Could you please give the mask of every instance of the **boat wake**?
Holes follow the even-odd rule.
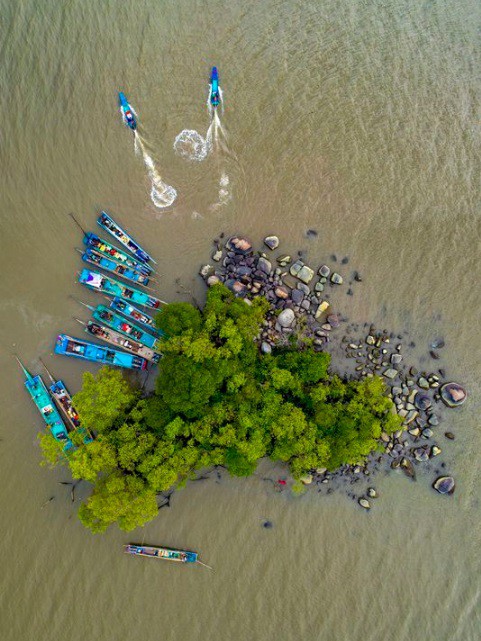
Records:
[[[165,208],[171,206],[177,198],[177,192],[175,188],[165,183],[156,169],[154,161],[147,151],[146,147],[139,133],[135,130],[134,135],[134,145],[136,154],[141,154],[143,158],[144,163],[148,170],[149,177],[151,181],[151,200],[157,208]]]
[[[205,138],[195,130],[185,129],[176,136],[174,143],[174,149],[177,154],[188,160],[200,162],[206,158],[210,151],[210,145],[207,137]]]

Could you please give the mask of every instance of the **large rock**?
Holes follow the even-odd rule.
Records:
[[[233,236],[228,241],[226,244],[227,248],[239,254],[246,255],[252,252],[252,244],[247,238],[243,237]]]
[[[316,312],[315,313],[315,318],[318,319],[322,316],[322,314],[329,308],[330,304],[326,301],[322,301],[317,308]]]
[[[314,276],[314,272],[311,268],[306,265],[304,265],[300,270],[297,275],[297,278],[306,284],[310,283],[310,282]]]
[[[394,369],[390,368],[389,368],[383,372],[383,374],[386,378],[393,379],[397,377],[398,375],[398,371]]]
[[[220,281],[219,277],[214,274],[210,276],[209,276],[206,281],[208,286],[211,287],[220,282]]]
[[[455,382],[451,382],[444,385],[440,388],[440,394],[443,401],[447,406],[452,407],[456,407],[464,403],[467,397],[467,393],[465,389]]]
[[[298,260],[296,260],[291,266],[289,271],[292,276],[297,277],[299,273],[304,265],[302,261]]]
[[[327,278],[328,277],[330,273],[330,268],[326,265],[324,264],[319,268],[318,273],[321,277]]]
[[[236,296],[240,296],[242,297],[246,295],[247,291],[247,290],[246,286],[239,281],[237,280],[232,279],[228,279],[225,283],[225,284]]]
[[[258,269],[265,273],[265,274],[269,275],[272,269],[272,265],[270,261],[265,258],[261,257],[260,257],[258,261],[258,266],[257,264]]]
[[[447,476],[440,477],[432,484],[435,490],[442,494],[452,494],[455,489],[455,482],[453,477]]]
[[[279,239],[278,237],[273,235],[274,236],[267,236],[264,240],[264,244],[272,250],[276,249],[279,245]]]
[[[297,289],[293,289],[291,293],[291,298],[293,302],[297,305],[300,305],[304,298],[304,294],[301,290]]]
[[[282,328],[288,328],[292,326],[295,322],[295,315],[293,309],[287,308],[282,311],[277,320],[277,321]]]
[[[414,402],[415,406],[420,410],[424,411],[430,408],[432,404],[432,402],[429,396],[428,395],[420,393],[416,395]]]
[[[335,272],[331,275],[331,279],[330,279],[333,284],[336,284],[340,285],[343,283],[343,279],[341,275]]]

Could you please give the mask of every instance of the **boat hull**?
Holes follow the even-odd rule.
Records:
[[[56,354],[68,356],[102,364],[137,370],[145,370],[147,367],[147,360],[141,357],[123,352],[85,341],[80,339],[71,337],[65,334],[59,334],[57,338],[54,350]]]
[[[136,556],[141,556],[145,557],[184,563],[196,563],[198,559],[197,553],[188,551],[178,550],[163,547],[129,544],[124,546],[124,552]]]
[[[134,320],[141,325],[158,336],[162,333],[156,328],[154,319],[150,316],[144,313],[129,303],[116,296],[110,303],[110,308],[118,312],[130,320]]]
[[[80,283],[95,291],[101,292],[109,296],[115,297],[119,297],[127,301],[155,309],[159,309],[162,301],[141,291],[133,288],[102,274],[87,269],[83,269],[79,277]]]
[[[67,428],[52,400],[43,381],[39,375],[28,378],[25,382],[25,386],[40,413],[50,432],[55,439],[64,446],[64,450],[68,450],[74,447],[69,437]]]
[[[115,261],[120,264],[130,268],[147,276],[151,276],[154,270],[144,263],[136,260],[131,256],[110,243],[91,232],[84,234],[83,241],[87,248],[90,248],[108,258]]]
[[[118,224],[114,221],[112,217],[104,211],[102,211],[97,220],[97,224],[115,238],[134,255],[137,259],[143,263],[155,262],[149,254]]]
[[[104,305],[99,305],[93,312],[92,316],[96,320],[106,325],[112,329],[130,338],[155,351],[160,349],[160,340],[156,337],[144,330],[139,326],[127,321],[127,320]]]
[[[121,349],[134,354],[152,362],[158,363],[160,359],[160,354],[145,346],[129,337],[128,338],[116,331],[90,320],[85,327],[85,332],[96,338]]]
[[[119,104],[122,114],[125,125],[133,131],[137,130],[137,123],[134,115],[133,110],[128,102],[126,97],[123,92],[119,92]]]
[[[110,258],[106,257],[92,249],[87,249],[82,255],[82,260],[87,263],[91,264],[131,282],[137,283],[141,285],[147,286],[149,279],[145,274],[136,271],[130,268],[120,264]]]

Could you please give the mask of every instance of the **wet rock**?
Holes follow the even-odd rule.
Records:
[[[434,489],[441,494],[452,494],[455,489],[455,482],[452,476],[444,476],[438,478],[433,484]]]
[[[394,369],[390,368],[383,372],[383,376],[384,376],[389,379],[393,379],[397,377],[398,375],[398,371]]]
[[[283,255],[279,257],[278,256],[277,261],[281,266],[285,266],[290,263],[292,259],[290,255]]]
[[[261,344],[261,352],[264,354],[270,354],[272,351],[272,347],[268,342],[264,341]]]
[[[445,341],[441,338],[437,338],[439,339],[435,339],[430,345],[431,348],[434,349],[440,349],[444,347],[445,345]]]
[[[321,277],[326,278],[330,275],[330,269],[327,265],[323,264],[324,265],[321,265],[318,271],[318,273]]]
[[[455,440],[455,436],[452,432],[448,431],[449,432],[445,432],[445,437],[450,440]]]
[[[449,383],[445,384],[440,388],[440,394],[443,401],[447,406],[452,407],[456,407],[464,403],[467,397],[467,393],[465,389],[460,385],[454,382]]]
[[[277,236],[273,235],[274,236],[267,236],[264,240],[264,244],[271,250],[272,250],[276,249],[279,245],[279,239]]]
[[[273,523],[271,521],[267,520],[263,522],[263,527],[267,529],[271,529],[273,527]]]
[[[349,262],[349,258],[348,257],[344,257],[341,261],[342,264],[347,264]]]
[[[306,236],[309,238],[313,238],[318,236],[318,232],[314,229],[308,229],[306,232]]]
[[[421,462],[425,462],[429,460],[429,456],[426,450],[422,448],[417,448],[413,450],[413,452],[414,456],[417,461]]]
[[[284,286],[277,286],[274,291],[275,295],[279,298],[284,300],[289,298],[289,290]]]
[[[220,282],[221,282],[218,276],[214,275],[209,276],[206,281],[208,286],[211,287]]]
[[[299,273],[304,265],[302,261],[298,260],[296,260],[291,266],[289,271],[292,276],[297,277]]]
[[[368,510],[371,508],[371,504],[370,503],[367,499],[363,498],[360,498],[358,501],[359,505],[365,509]]]
[[[305,484],[303,485],[308,485],[312,483],[313,479],[313,475],[311,474],[306,474],[299,479],[301,483]]]
[[[378,496],[377,492],[376,492],[375,488],[369,487],[367,490],[367,495],[371,498],[377,498]]]
[[[442,451],[438,446],[434,445],[433,446],[431,449],[431,457],[434,457],[439,455]]]
[[[212,260],[218,262],[221,260],[223,253],[221,249],[218,249],[212,256]]]
[[[227,249],[231,250],[238,254],[245,255],[249,254],[252,250],[252,244],[246,237],[233,236],[227,241],[226,245]]]
[[[319,281],[319,282],[316,283],[314,288],[316,292],[322,292],[324,289],[324,284]]]
[[[424,377],[421,376],[417,381],[418,386],[422,389],[429,389],[429,384],[428,380]]]
[[[408,458],[404,457],[403,457],[400,462],[400,467],[406,476],[411,479],[414,480],[416,479],[416,475],[414,467],[412,463]]]
[[[371,346],[375,344],[376,340],[375,339],[372,335],[368,335],[366,338],[366,343]]]
[[[390,361],[391,359],[391,363],[395,365],[400,364],[403,359],[402,355],[398,353],[393,353],[391,356]]]
[[[297,289],[304,293],[305,296],[309,296],[311,292],[310,291],[309,287],[305,283],[301,282],[297,284]]]
[[[431,407],[432,403],[430,397],[425,394],[420,393],[416,395],[414,402],[415,406],[420,410],[424,411]]]
[[[209,276],[213,274],[214,270],[213,266],[206,264],[201,267],[199,271],[200,276],[204,277],[202,278],[206,278]]]
[[[362,278],[359,272],[355,271],[353,275],[355,281],[358,282],[362,282]]]
[[[428,419],[429,426],[430,425],[434,427],[438,425],[439,423],[439,419],[436,415],[432,414]]]
[[[262,271],[263,272],[267,275],[269,275],[272,269],[272,265],[270,261],[265,258],[261,257],[260,256],[258,263],[258,270]]]
[[[427,439],[431,438],[433,435],[434,434],[432,429],[428,428],[424,428],[422,432],[422,436]]]
[[[346,293],[346,295],[352,296],[353,294],[353,290],[350,288],[349,287]]]
[[[297,288],[292,290],[291,294],[291,298],[293,302],[297,305],[300,305],[304,298],[304,293]]]
[[[340,324],[340,320],[338,315],[334,314],[331,314],[327,316],[327,321],[332,328],[338,328]]]
[[[322,301],[317,308],[316,312],[315,313],[315,318],[317,319],[321,317],[324,312],[328,309],[330,305],[327,301]]]
[[[242,297],[247,293],[247,289],[245,285],[239,281],[234,279],[229,279],[225,281],[225,285],[237,296]]]
[[[300,270],[297,275],[297,278],[303,282],[303,283],[307,284],[311,281],[314,276],[314,272],[311,268],[306,265],[304,265]]]
[[[341,275],[335,272],[331,275],[331,277],[330,279],[333,284],[341,285],[343,283],[343,279]]]
[[[440,356],[436,351],[432,350],[429,351],[430,355],[433,359],[437,360],[441,357]]]
[[[283,328],[288,328],[292,326],[295,322],[295,315],[293,309],[287,308],[282,311],[277,320],[278,324]]]
[[[316,472],[317,474],[322,475],[326,473],[327,472],[327,468],[323,467],[319,467],[321,468],[316,468]]]

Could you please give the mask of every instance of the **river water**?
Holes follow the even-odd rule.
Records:
[[[218,0],[105,1],[1,0],[0,226],[2,239],[0,297],[0,507],[1,521],[0,636],[4,641],[109,639],[192,640],[470,641],[481,637],[480,367],[481,115],[481,4],[475,0],[372,0],[272,0],[222,3]],[[89,489],[80,487],[72,504],[65,472],[42,469],[35,435],[41,425],[12,354],[18,354],[32,371],[40,371],[39,355],[76,392],[86,367],[52,355],[54,336],[61,330],[80,335],[74,316],[87,317],[70,295],[93,301],[76,283],[81,235],[67,214],[72,210],[85,227],[93,228],[98,207],[108,208],[158,259],[161,278],[157,293],[165,300],[201,299],[205,290],[196,272],[220,233],[244,233],[259,242],[266,233],[278,233],[282,252],[302,251],[313,267],[335,254],[345,279],[357,268],[365,277],[351,298],[342,287],[336,294],[336,308],[352,320],[406,333],[415,344],[406,355],[419,368],[445,367],[450,378],[467,386],[470,396],[463,408],[447,413],[440,428],[441,461],[457,480],[456,493],[447,499],[431,490],[434,468],[421,472],[415,484],[396,472],[375,479],[380,497],[368,514],[341,493],[290,497],[260,479],[280,473],[267,465],[251,480],[213,479],[186,486],[148,527],[128,535],[114,528],[95,538],[78,523],[74,512]],[[218,65],[224,90],[227,148],[193,164],[173,152],[174,139],[182,129],[208,130],[206,99],[209,66]],[[161,177],[179,191],[176,203],[165,211],[150,201],[150,180],[116,109],[116,91],[125,90],[139,114],[143,134]],[[196,549],[213,569],[179,567],[124,557],[120,545],[131,540]],[[439,336],[447,341],[440,362],[430,361],[428,343]],[[441,436],[447,428],[457,435],[453,443]],[[306,238],[308,227],[319,231],[316,238]],[[265,518],[273,522],[272,530],[261,527]]]

